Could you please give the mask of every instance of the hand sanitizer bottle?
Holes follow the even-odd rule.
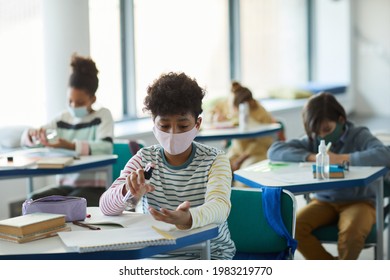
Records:
[[[248,102],[244,102],[239,104],[239,127],[240,131],[244,131],[247,130],[249,122],[249,106]]]
[[[318,150],[318,154],[316,156],[316,178],[320,180],[329,179],[329,156],[327,153],[327,149],[325,144],[325,140],[321,140],[320,143]]]
[[[124,209],[131,211],[135,209],[139,201],[139,197],[138,199],[134,196],[132,195],[130,191],[128,191],[128,192],[123,199],[123,200],[126,204],[126,208]],[[144,175],[147,185],[149,182],[149,180],[152,176],[153,171],[155,167],[154,164],[150,163],[148,163],[144,171]]]

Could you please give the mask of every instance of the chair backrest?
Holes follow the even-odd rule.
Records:
[[[250,188],[244,188],[232,187],[231,200],[232,205],[230,214],[228,218],[228,224],[232,239],[235,242],[237,253],[264,254],[268,254],[281,252],[287,249],[287,240],[276,233],[268,223],[265,217],[262,203],[263,195],[262,189]],[[282,219],[290,235],[294,237],[295,231],[295,224],[296,202],[294,195],[290,191],[283,190],[281,196],[281,211]]]
[[[113,164],[113,168],[112,175],[114,180],[119,177],[121,171],[124,167],[128,161],[139,149],[143,147],[143,146],[144,145],[137,141],[129,140],[115,140],[113,146],[113,154],[114,154],[118,155],[118,158],[115,164]]]

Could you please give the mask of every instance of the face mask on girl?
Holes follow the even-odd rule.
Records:
[[[343,129],[344,125],[338,122],[337,121],[335,129],[329,134],[322,138],[320,137],[318,137],[319,142],[321,139],[325,140],[325,142],[327,145],[330,141],[332,144],[336,144],[340,139],[343,133]]]
[[[189,131],[181,133],[173,134],[175,133],[167,133],[158,129],[154,125],[153,132],[156,138],[165,151],[172,155],[182,154],[186,149],[188,149],[191,144],[195,138],[198,130],[195,124],[194,128]]]
[[[74,117],[78,118],[82,118],[88,115],[89,113],[87,109],[87,106],[78,107],[74,107],[68,106],[68,110],[71,114]]]

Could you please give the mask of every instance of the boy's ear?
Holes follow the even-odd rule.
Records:
[[[200,128],[202,121],[202,117],[198,117],[197,122],[196,120],[196,125],[198,129]]]

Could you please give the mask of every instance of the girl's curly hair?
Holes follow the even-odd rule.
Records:
[[[156,116],[181,115],[188,113],[192,113],[196,120],[202,112],[202,100],[205,94],[205,91],[198,84],[195,79],[190,78],[184,73],[178,73],[170,72],[166,74],[163,74],[147,88],[147,95],[144,101],[144,111],[149,111],[155,119]]]
[[[71,60],[72,73],[69,79],[69,86],[75,88],[87,91],[91,96],[94,96],[98,88],[99,80],[97,76],[98,70],[94,61],[90,58],[81,57],[74,53]]]

